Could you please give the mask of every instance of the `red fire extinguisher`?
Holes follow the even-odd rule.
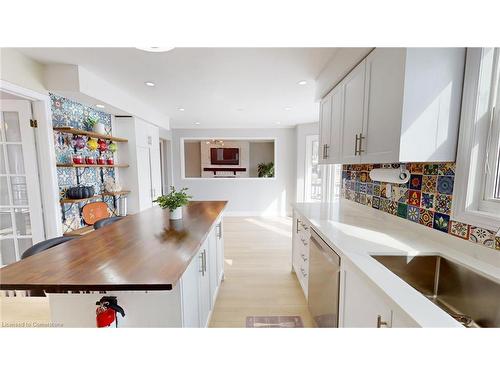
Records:
[[[114,322],[116,327],[118,327],[117,312],[121,314],[123,318],[125,315],[124,309],[118,305],[117,301],[117,297],[111,296],[105,296],[95,303],[99,306],[96,310],[96,326],[99,328],[110,327]]]

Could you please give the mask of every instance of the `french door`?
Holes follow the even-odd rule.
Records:
[[[5,265],[20,260],[22,253],[32,245],[44,239],[44,231],[37,163],[37,156],[34,132],[30,125],[31,113],[31,106],[29,101],[23,100],[0,100],[0,265]]]

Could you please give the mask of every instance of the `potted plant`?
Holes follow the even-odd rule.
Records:
[[[92,131],[96,132],[100,134],[106,134],[105,127],[105,125],[99,122],[99,117],[95,116],[88,116],[83,122],[83,124],[88,131]]]
[[[189,189],[187,188],[183,188],[180,190],[176,191],[175,187],[171,185],[169,194],[160,196],[153,201],[154,203],[158,203],[159,206],[164,209],[168,208],[170,212],[170,219],[175,220],[182,219],[182,207],[188,204],[189,199],[193,197],[189,195],[185,192]]]
[[[274,177],[274,163],[272,162],[268,162],[270,163],[262,163],[258,164],[258,177]]]

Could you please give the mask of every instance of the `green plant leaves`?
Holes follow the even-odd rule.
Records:
[[[177,192],[174,186],[170,186],[170,193],[167,195],[163,195],[156,198],[153,202],[158,204],[162,209],[168,208],[171,212],[180,207],[187,205],[192,197],[185,192],[189,189],[187,188],[183,188]]]

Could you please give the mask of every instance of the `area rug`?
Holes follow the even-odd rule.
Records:
[[[249,328],[303,328],[303,324],[302,320],[300,316],[247,316],[246,319],[246,327]]]

